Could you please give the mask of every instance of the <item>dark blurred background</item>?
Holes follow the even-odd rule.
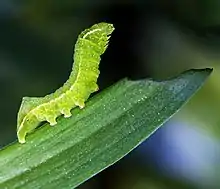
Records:
[[[104,55],[100,66],[101,74],[98,81],[101,91],[123,77],[128,77],[132,79],[151,78],[162,79],[169,78],[191,68],[197,68],[214,67],[214,72],[201,90],[195,95],[185,107],[151,137],[131,153],[117,163],[80,186],[81,189],[169,189],[173,188],[184,189],[216,189],[220,187],[220,94],[220,0],[138,0],[134,1],[92,0],[40,0],[36,1],[26,0],[0,0],[0,105],[1,120],[0,131],[0,146],[2,147],[16,139],[16,117],[22,96],[44,96],[61,86],[67,79],[72,66],[72,53],[78,34],[84,29],[98,22],[108,22],[113,23],[116,29],[112,36],[109,47]]]

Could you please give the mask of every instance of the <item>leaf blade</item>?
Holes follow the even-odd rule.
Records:
[[[0,151],[0,187],[3,188],[23,187],[28,188],[73,188],[112,164],[120,159],[137,146],[148,137],[164,123],[168,119],[195,93],[212,71],[209,68],[202,70],[193,70],[186,72],[175,78],[165,81],[155,81],[149,80],[133,81],[123,80],[99,94],[95,96],[87,103],[86,108],[82,110],[76,109],[72,111],[73,115],[70,119],[59,118],[57,127],[51,128],[47,125],[34,133],[27,137],[27,143],[23,145],[16,143]]]

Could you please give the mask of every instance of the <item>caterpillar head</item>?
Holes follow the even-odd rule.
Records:
[[[95,41],[99,39],[103,34],[106,38],[107,41],[109,35],[113,32],[115,28],[114,28],[113,24],[105,23],[101,22],[103,23],[99,23],[94,25],[90,28],[83,31],[79,36],[79,38],[82,38],[90,40],[95,40]]]
[[[105,23],[98,23],[100,24],[96,24],[91,27],[91,31],[93,29],[97,29],[98,28],[107,35],[109,35],[113,32],[115,28],[114,28],[113,24]]]

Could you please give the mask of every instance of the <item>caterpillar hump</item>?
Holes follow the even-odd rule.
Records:
[[[83,31],[79,36],[75,45],[74,56],[74,61],[73,68],[70,74],[69,78],[63,86],[58,89],[53,93],[41,98],[31,97],[24,97],[21,104],[18,114],[17,121],[17,133],[18,139],[20,143],[24,143],[25,141],[26,134],[31,132],[43,121],[48,121],[52,125],[56,125],[56,118],[62,114],[66,117],[71,117],[71,109],[78,106],[82,109],[85,105],[85,101],[89,98],[90,94],[98,90],[97,80],[99,75],[99,64],[101,59],[100,57],[105,51],[108,45],[109,39],[111,34],[114,30],[113,24],[104,23],[100,23],[94,25],[90,28]]]

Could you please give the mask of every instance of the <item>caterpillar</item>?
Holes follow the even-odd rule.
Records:
[[[62,114],[66,118],[71,117],[71,109],[78,107],[82,109],[85,105],[85,101],[89,98],[90,94],[98,90],[97,80],[100,72],[98,68],[101,59],[100,56],[104,53],[107,48],[109,40],[113,31],[114,31],[114,26],[111,24],[102,22],[94,25],[88,29],[86,29],[79,35],[75,45],[73,60],[74,60],[73,67],[68,80],[64,83],[65,84],[54,92],[44,97],[23,97],[18,113],[17,118],[17,135],[19,143],[25,143],[25,139],[27,134],[31,132],[37,127],[39,126],[41,122],[46,121],[52,126],[57,124],[56,118]]]

